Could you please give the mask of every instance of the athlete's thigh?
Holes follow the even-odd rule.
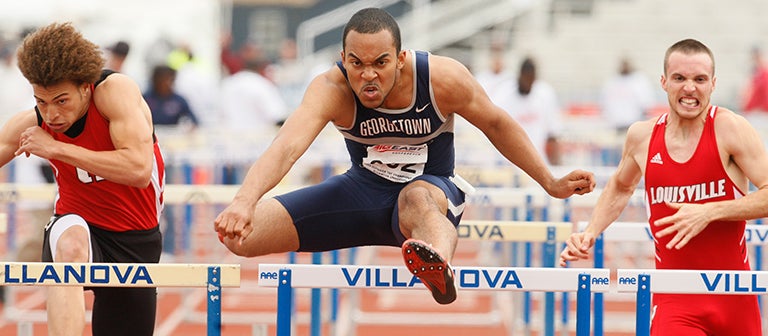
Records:
[[[704,304],[702,295],[676,294],[655,294],[653,300],[653,307],[651,323],[651,335],[656,336],[676,336],[680,335],[703,336],[708,335],[708,331],[711,327],[707,317],[710,316],[709,308]]]
[[[761,335],[762,328],[759,304],[756,296],[750,295],[712,295],[713,305],[715,305],[716,313],[713,319],[713,334],[720,335],[732,335],[755,336]]]
[[[409,186],[414,186],[419,185],[428,187],[431,194],[435,197],[445,198],[439,201],[446,201],[445,217],[455,226],[459,225],[465,206],[465,193],[456,186],[456,184],[447,177],[431,175],[421,175],[413,180]],[[406,239],[400,227],[399,216],[401,209],[397,206],[394,210],[393,219],[391,225],[393,230],[396,234],[398,241],[397,246],[400,246]]]
[[[346,174],[333,177],[319,184],[276,197],[289,214],[294,224],[299,242],[298,251],[324,251],[356,246],[373,245],[384,245],[397,246],[395,237],[390,224],[394,207],[401,185],[375,184],[348,176]]]
[[[60,238],[65,235],[65,232],[77,230],[82,231],[82,242],[87,245],[88,253],[88,261],[94,261],[94,249],[91,234],[90,227],[86,221],[80,216],[75,214],[68,214],[64,215],[51,217],[49,222],[44,228],[43,249],[41,259],[44,263],[62,260],[55,255],[60,243],[64,243]],[[70,240],[70,244],[75,241]]]
[[[256,256],[261,255],[294,251],[298,248],[298,237],[291,216],[283,205],[274,198],[261,200],[257,205],[251,218],[252,232],[248,234],[243,244],[248,247],[248,255]]]
[[[652,320],[651,326],[650,335],[655,336],[678,336],[682,335],[691,336],[707,336],[707,332],[704,330],[703,326],[666,310],[662,309],[657,310]]]

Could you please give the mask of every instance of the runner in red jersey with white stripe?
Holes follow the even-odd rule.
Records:
[[[727,109],[710,105],[710,98],[715,86],[714,57],[708,47],[696,40],[687,39],[675,43],[666,52],[661,84],[668,96],[670,112],[660,117],[633,124],[628,131],[621,162],[601,194],[588,226],[583,232],[573,234],[561,256],[561,263],[588,258],[596,237],[618,218],[641,179],[645,177],[645,187],[650,224],[655,238],[656,267],[660,269],[703,269],[748,270],[749,266],[744,237],[745,220],[768,217],[768,155],[756,130],[742,117]],[[761,335],[761,324],[756,295],[713,295],[655,294],[651,334],[656,336],[665,335]],[[759,190],[745,195],[750,181]]]
[[[48,160],[53,168],[58,188],[53,218],[46,224],[42,260],[57,262],[104,262],[147,263],[159,261],[162,240],[158,228],[159,215],[162,209],[164,163],[152,127],[151,114],[135,82],[123,75],[103,70],[104,61],[99,47],[86,39],[70,24],[55,23],[39,29],[25,38],[17,52],[19,68],[32,86],[36,102],[35,108],[18,113],[7,122],[0,131],[0,165],[5,165],[17,155],[35,155]],[[92,335],[152,335],[154,331],[157,291],[153,288],[104,288],[90,288],[94,292]],[[48,291],[48,326],[50,335],[83,335],[85,326],[85,307],[83,287],[52,287]]]

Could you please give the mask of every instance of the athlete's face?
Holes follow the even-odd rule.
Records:
[[[351,88],[365,107],[374,108],[382,106],[397,83],[405,60],[405,51],[401,51],[398,55],[391,32],[385,30],[372,34],[363,34],[351,30],[346,37],[346,46],[341,55],[343,65],[347,72]]]
[[[672,52],[667,61],[667,69],[661,80],[662,87],[667,93],[671,111],[683,118],[695,118],[701,115],[708,109],[715,84],[713,61],[707,53],[700,53],[686,54],[681,52]]]
[[[90,86],[87,84],[77,85],[72,82],[66,81],[61,83],[46,87],[34,84],[32,85],[37,106],[44,122],[54,131],[59,133],[64,132],[70,128],[72,124],[83,116],[87,110],[88,105],[90,101]]]

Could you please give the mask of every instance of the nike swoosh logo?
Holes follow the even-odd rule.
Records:
[[[419,113],[421,112],[428,107],[431,103],[428,103],[422,107],[421,108],[417,107],[415,111],[417,112],[415,113]]]

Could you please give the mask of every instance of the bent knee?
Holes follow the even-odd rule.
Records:
[[[63,232],[56,242],[54,247],[52,245],[54,260],[56,262],[85,262],[89,261],[89,257],[90,249],[88,233],[82,226],[72,226]]]
[[[447,209],[447,198],[442,190],[428,183],[420,181],[416,181],[402,190],[399,200],[399,206],[402,210],[415,209],[419,211],[423,211],[431,209],[438,209],[442,210]]]

